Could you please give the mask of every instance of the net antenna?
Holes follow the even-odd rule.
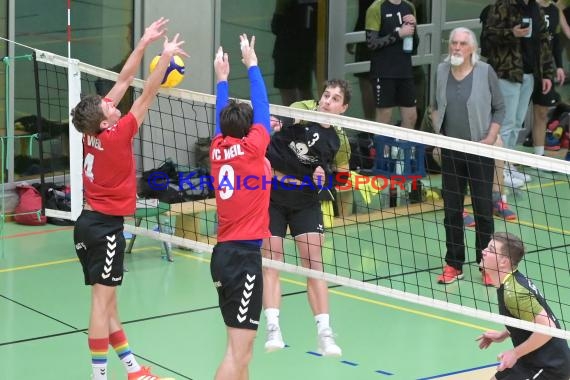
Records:
[[[570,257],[567,227],[570,223],[570,163],[563,160],[529,154],[425,132],[343,116],[271,105],[271,113],[276,116],[343,127],[350,137],[364,132],[376,135],[375,165],[367,174],[362,171],[356,174],[377,180],[406,172],[426,145],[509,162],[532,175],[533,180],[518,188],[509,188],[511,205],[518,215],[517,220],[494,219],[495,231],[510,231],[523,238],[528,252],[519,268],[542,292],[561,325],[559,329],[499,315],[496,290],[482,286],[479,269],[475,262],[475,234],[466,228],[464,233],[467,257],[464,267],[465,278],[450,285],[439,285],[436,279],[443,269],[446,247],[443,202],[432,195],[441,191],[441,178],[436,174],[424,173],[421,180],[425,190],[422,198],[413,200],[407,187],[397,188],[393,195],[388,188],[352,187],[351,214],[333,217],[326,233],[323,251],[324,272],[302,267],[293,240],[285,239],[285,263],[264,259],[264,265],[286,272],[325,280],[334,284],[500,324],[505,324],[566,339],[570,339]],[[199,137],[210,136],[213,131],[215,96],[174,88],[161,90],[145,119],[134,145],[141,196],[149,197],[149,172],[153,169],[164,172],[173,162],[175,178],[179,173],[196,173],[207,165],[199,164],[197,144]],[[156,223],[134,225],[130,222],[124,226],[127,231],[201,252],[211,252],[216,240],[216,222],[215,203],[199,194],[200,186],[179,188],[177,179],[168,178],[166,187],[154,194],[156,198],[169,194],[168,211],[163,216],[173,221],[174,233],[164,229],[152,230]],[[70,108],[78,102],[80,93],[94,93],[98,82],[116,80],[117,73],[42,51],[37,51],[37,59],[50,74],[45,77],[50,79],[59,68],[67,78],[69,101]],[[77,140],[71,143],[72,155],[72,213],[81,211],[81,136],[70,128],[70,136],[77,136]],[[134,80],[132,88],[135,97],[140,95],[144,81]],[[394,196],[397,204],[393,206],[386,201]],[[470,199],[466,196],[466,206],[471,207]]]
[[[67,46],[68,58],[71,59],[71,0],[67,0]]]

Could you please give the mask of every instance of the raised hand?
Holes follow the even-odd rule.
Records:
[[[161,17],[146,28],[143,36],[142,40],[149,44],[155,41],[165,35],[166,31],[165,27],[169,20]]]
[[[274,132],[277,132],[281,130],[282,128],[282,124],[281,120],[272,115],[270,117],[270,126]]]
[[[218,82],[225,81],[228,79],[230,70],[229,59],[228,54],[223,52],[223,48],[220,46],[216,54],[214,61],[214,65],[216,76]]]
[[[181,34],[177,33],[172,40],[169,41],[167,36],[165,36],[165,40],[163,46],[163,50],[162,54],[172,57],[173,55],[177,55],[186,57],[190,56],[182,49],[182,45],[186,42],[184,41],[178,41]]]
[[[240,46],[242,54],[242,63],[248,68],[258,65],[258,60],[255,51],[255,36],[252,36],[250,43],[248,40],[247,34],[240,34]]]

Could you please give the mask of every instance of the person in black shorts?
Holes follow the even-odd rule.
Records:
[[[291,235],[295,240],[303,267],[323,272],[322,246],[324,239],[324,230],[323,215],[319,198],[320,192],[328,192],[331,185],[333,163],[340,146],[340,140],[334,126],[310,122],[301,122],[284,126],[272,136],[267,155],[273,169],[275,184],[272,188],[270,206],[270,223],[271,237],[265,240],[262,250],[264,257],[278,261],[284,261],[284,241],[288,226]],[[343,353],[335,341],[329,318],[328,288],[325,280],[308,277],[307,282],[309,302],[317,325],[318,349],[324,356],[339,356]],[[263,300],[267,322],[267,334],[265,349],[269,352],[285,347],[279,324],[281,293],[279,270],[264,267],[264,291]],[[328,80],[325,85],[316,110],[341,115],[348,107],[351,96],[349,85],[345,80]]]
[[[131,351],[118,315],[116,287],[122,284],[125,241],[123,234],[124,216],[135,214],[136,194],[136,180],[132,141],[156,96],[167,68],[174,55],[189,56],[181,48],[183,41],[178,41],[178,33],[171,41],[165,36],[168,20],[161,18],[148,27],[140,41],[125,63],[114,85],[103,99],[100,95],[86,95],[71,111],[73,125],[83,136],[83,181],[85,204],[82,212],[75,223],[74,234],[75,249],[83,269],[85,284],[91,286],[91,309],[88,333],[88,342],[91,353],[92,380],[107,380],[107,354],[109,344],[114,348],[128,373],[128,380],[157,380],[161,378],[152,374],[149,368],[140,365]],[[153,42],[164,37],[162,54],[154,70],[149,76],[141,94],[134,102],[128,113],[123,116],[117,106],[128,90],[139,68],[146,48]]]
[[[275,66],[274,77],[274,87],[280,90],[283,105],[289,105],[295,101],[314,98],[312,90],[316,58],[316,47],[317,33],[316,29],[318,0],[277,0],[275,10],[271,24],[271,29],[275,37],[273,56]]]
[[[493,234],[487,247],[483,252],[481,267],[488,274],[497,290],[498,305],[500,314],[509,317],[545,326],[560,328],[560,324],[547,303],[545,298],[531,280],[517,269],[525,253],[524,243],[515,234],[504,232],[498,232]],[[491,380],[519,380],[523,379],[542,380],[570,380],[570,350],[566,340],[539,333],[508,326],[504,331],[488,331],[478,337],[479,348],[484,349],[488,348],[492,343],[501,342],[510,337],[513,343],[514,348],[498,354],[499,363],[496,374]]]
[[[261,250],[262,239],[269,237],[269,203],[271,183],[271,168],[265,156],[270,137],[269,101],[255,51],[255,37],[249,42],[246,34],[240,36],[242,60],[247,69],[251,87],[251,105],[228,99],[228,80],[230,68],[228,56],[219,48],[214,63],[217,82],[216,91],[216,132],[210,148],[210,154],[218,217],[217,243],[214,248],[210,265],[212,279],[218,293],[220,310],[227,328],[227,344],[226,353],[215,375],[215,380],[245,380],[249,378],[248,366],[252,356],[254,339],[257,332],[262,305],[263,282]]]
[[[370,78],[370,71],[353,74],[358,78],[361,95],[361,101],[365,119],[373,121],[375,120],[375,111],[376,105],[372,86]],[[370,61],[371,53],[365,41],[360,43],[352,44],[347,46],[349,53],[354,54],[354,61],[357,62]],[[358,16],[355,24],[354,31],[363,31],[365,27],[365,17],[367,8],[376,0],[359,0],[358,7]]]
[[[376,121],[390,124],[392,120],[392,109],[400,106],[401,122],[402,127],[413,129],[417,121],[416,99],[411,57],[418,46],[419,40],[416,31],[415,7],[410,2],[403,0],[377,0],[367,9],[365,26],[367,47],[371,50],[371,78],[376,104]]]
[[[544,155],[545,145],[545,135],[549,109],[557,104],[560,100],[560,96],[556,91],[553,85],[545,95],[535,81],[535,85],[532,96],[533,108],[533,125],[532,132],[534,153],[538,155]],[[562,45],[560,39],[560,30],[561,22],[566,22],[559,8],[552,1],[538,0],[537,2],[542,10],[547,28],[554,62],[556,69],[556,76],[555,80],[559,86],[563,86],[565,79],[565,73],[563,68],[562,53]]]

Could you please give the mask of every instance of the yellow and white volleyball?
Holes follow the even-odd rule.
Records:
[[[171,59],[161,84],[162,87],[174,87],[181,83],[184,77],[185,73],[185,66],[184,62],[180,56],[174,55]],[[150,64],[150,73],[154,70],[160,58],[160,55],[156,55],[152,60]]]

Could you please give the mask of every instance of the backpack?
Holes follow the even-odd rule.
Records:
[[[200,179],[209,175],[209,171],[204,168],[199,168],[189,171],[178,171],[178,165],[168,159],[162,165],[157,168],[143,172],[142,177],[139,182],[138,187],[138,195],[142,198],[157,198],[162,202],[170,204],[205,199],[214,197],[214,191],[202,183]],[[160,173],[158,182],[153,177],[156,173]],[[183,188],[181,190],[179,185],[182,179]]]
[[[19,202],[14,211],[14,220],[20,224],[36,226],[46,224],[47,220],[46,215],[41,215],[42,205],[42,198],[40,192],[32,186],[27,184],[21,184],[16,187],[17,194],[19,195]]]
[[[46,210],[47,209],[70,212],[71,210],[71,194],[70,187],[65,185],[58,185],[51,182],[42,184],[38,183],[33,184],[33,187],[37,190],[39,194],[42,194],[42,186],[43,188],[43,193]],[[74,225],[74,221],[57,217],[47,217],[47,223],[60,226],[67,226]]]
[[[373,169],[376,153],[374,146],[373,135],[366,132],[359,132],[356,136],[349,138],[349,142],[351,150],[351,154],[349,162],[349,166],[350,170]]]
[[[488,56],[490,46],[490,42],[488,41],[487,32],[487,27],[486,23],[488,16],[490,10],[492,6],[491,3],[483,8],[481,12],[479,17],[481,25],[482,25],[481,29],[480,40],[480,55],[484,57]]]

